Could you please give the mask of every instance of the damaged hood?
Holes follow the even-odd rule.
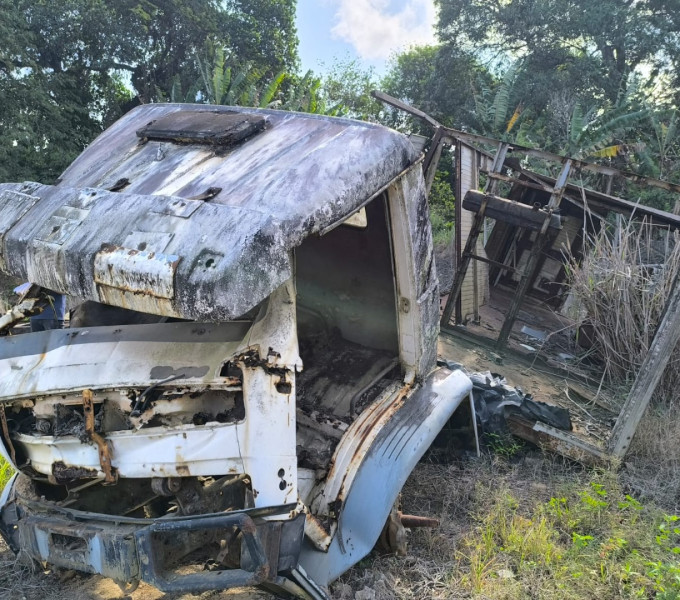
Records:
[[[418,155],[406,137],[383,127],[349,120],[274,111],[198,105],[157,104],[134,109],[96,139],[66,171],[55,187],[32,183],[0,185],[0,269],[18,277],[66,294],[154,314],[206,321],[232,320],[246,313],[293,275],[292,250],[310,235],[319,234],[356,212],[361,206],[417,160]]]

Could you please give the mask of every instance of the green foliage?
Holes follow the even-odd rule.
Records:
[[[680,176],[676,119],[673,108],[679,99],[680,38],[674,33],[680,25],[680,18],[670,2],[651,0],[636,2],[603,1],[586,5],[576,0],[494,2],[490,0],[437,0],[440,45],[411,48],[395,56],[380,88],[421,109],[445,124],[512,141],[670,179]],[[429,128],[397,111],[384,110],[383,121],[392,126],[428,134]],[[668,208],[668,198],[654,198],[649,201]]]
[[[544,502],[520,501],[506,490],[486,483],[479,484],[477,492],[482,507],[476,517],[477,527],[460,542],[461,584],[471,592],[487,598],[515,598],[536,597],[573,599],[590,597],[609,598],[677,598],[680,594],[680,517],[657,511],[622,493],[614,477],[604,473],[586,486],[570,484],[563,493]]]
[[[522,105],[513,106],[513,92],[518,73],[521,67],[521,62],[516,62],[507,70],[494,89],[482,84],[478,91],[474,93],[476,123],[478,128],[487,135],[492,135],[502,139],[510,139],[511,135],[520,130],[514,127],[521,118]]]
[[[321,92],[326,105],[336,107],[345,116],[364,120],[375,121],[379,119],[383,106],[372,97],[371,92],[378,87],[376,75],[372,68],[364,68],[357,59],[346,58],[345,60],[337,60],[332,63],[331,67],[321,80]]]
[[[226,41],[234,54],[242,59],[250,62],[266,77],[271,78],[283,71],[294,73],[298,65],[298,42],[295,19],[296,0],[227,0],[224,4],[224,11],[219,27],[220,37]]]
[[[442,160],[436,173],[429,196],[430,218],[433,234],[434,243],[436,247],[449,244],[451,239],[453,229],[455,214],[455,196],[450,181],[450,173],[444,168]]]
[[[483,438],[485,444],[494,455],[507,459],[513,458],[515,456],[525,448],[525,444],[521,440],[509,434],[505,435],[501,435],[494,433],[485,432]]]
[[[295,0],[261,0],[254,2],[206,0],[121,0],[109,3],[98,0],[0,0],[3,18],[0,22],[0,181],[32,179],[51,183],[62,171],[103,128],[139,103],[159,100],[196,101],[202,91],[199,82],[204,74],[199,60],[207,39],[216,40],[238,70],[231,75],[229,87],[214,80],[216,60],[210,63],[210,84],[222,84],[220,100],[236,98],[241,103],[250,104],[273,100],[284,79],[283,71],[297,66],[297,38],[294,23]],[[253,85],[253,79],[265,83],[258,87]]]
[[[475,108],[472,90],[474,86],[491,86],[493,78],[472,53],[463,51],[455,45],[413,47],[395,57],[391,61],[387,74],[380,83],[380,88],[390,94],[420,108],[444,124],[459,128],[467,128],[475,125]],[[426,133],[419,121],[408,118],[400,111],[386,110],[383,121],[393,127]]]
[[[302,77],[298,76],[294,76],[290,77],[287,88],[280,101],[276,107],[281,109],[316,114],[325,114],[331,116],[340,116],[343,112],[343,107],[338,105],[334,106],[328,104],[322,93],[322,80],[318,77],[310,70],[305,73]]]
[[[0,457],[0,491],[14,474],[14,470],[10,464]]]
[[[440,37],[444,43],[471,48],[494,57],[510,54],[526,56],[544,73],[555,67],[555,56],[561,56],[559,63],[574,73],[572,66],[588,75],[583,82],[592,99],[603,93],[610,101],[614,101],[630,75],[638,67],[642,65],[660,72],[667,69],[678,53],[680,40],[671,33],[678,20],[673,3],[656,0],[644,0],[637,2],[622,2],[618,0],[604,0],[594,3],[584,4],[578,0],[556,0],[538,3],[533,0],[515,0],[511,2],[496,2],[492,0],[438,0],[439,12],[438,28]]]

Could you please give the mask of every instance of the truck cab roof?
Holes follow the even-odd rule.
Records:
[[[322,234],[349,218],[417,161],[418,154],[406,137],[381,126],[343,119],[277,111],[201,105],[157,104],[137,107],[98,137],[63,174],[56,186],[33,184],[0,184],[0,269],[62,293],[150,313],[189,319],[220,321],[236,319],[267,297],[293,274],[292,250],[309,237]]]

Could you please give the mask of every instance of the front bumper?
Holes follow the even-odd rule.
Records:
[[[58,567],[100,574],[124,585],[144,581],[165,592],[198,592],[238,587],[274,584],[281,579],[279,574],[294,571],[297,567],[304,527],[304,514],[296,514],[296,504],[215,514],[156,519],[141,519],[104,515],[66,509],[43,501],[22,499],[11,494],[0,514],[0,531],[14,551],[22,550],[35,559]],[[202,551],[209,545],[234,536],[241,538],[237,569],[220,566],[212,559],[213,569],[191,568],[186,559],[193,552]]]

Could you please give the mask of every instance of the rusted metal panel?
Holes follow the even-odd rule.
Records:
[[[179,317],[183,316],[173,306],[172,301],[175,295],[175,273],[181,257],[129,248],[105,247],[94,256],[94,280],[97,285],[100,301],[107,304],[148,313]]]
[[[167,255],[127,248],[109,247],[103,249],[95,255],[94,268],[94,279],[97,284],[114,288],[134,294],[143,294],[171,300],[174,296],[174,276],[180,257],[173,255]]]
[[[204,515],[157,520],[133,518],[106,519],[104,515],[72,511],[61,511],[49,502],[26,502],[14,496],[12,484],[9,502],[12,507],[7,516],[8,537],[14,547],[19,547],[34,559],[59,567],[100,574],[111,578],[131,592],[142,580],[166,592],[193,592],[256,585],[267,580],[281,585],[276,571],[286,569],[296,562],[302,540],[303,516],[298,514],[289,518],[290,505],[275,505],[266,509],[240,510],[222,514]],[[186,550],[180,545],[184,540],[217,537],[231,530],[237,532],[241,540],[242,558],[240,568],[196,571],[190,568],[176,568]],[[327,599],[326,594],[312,596]],[[286,543],[279,545],[285,535]]]

